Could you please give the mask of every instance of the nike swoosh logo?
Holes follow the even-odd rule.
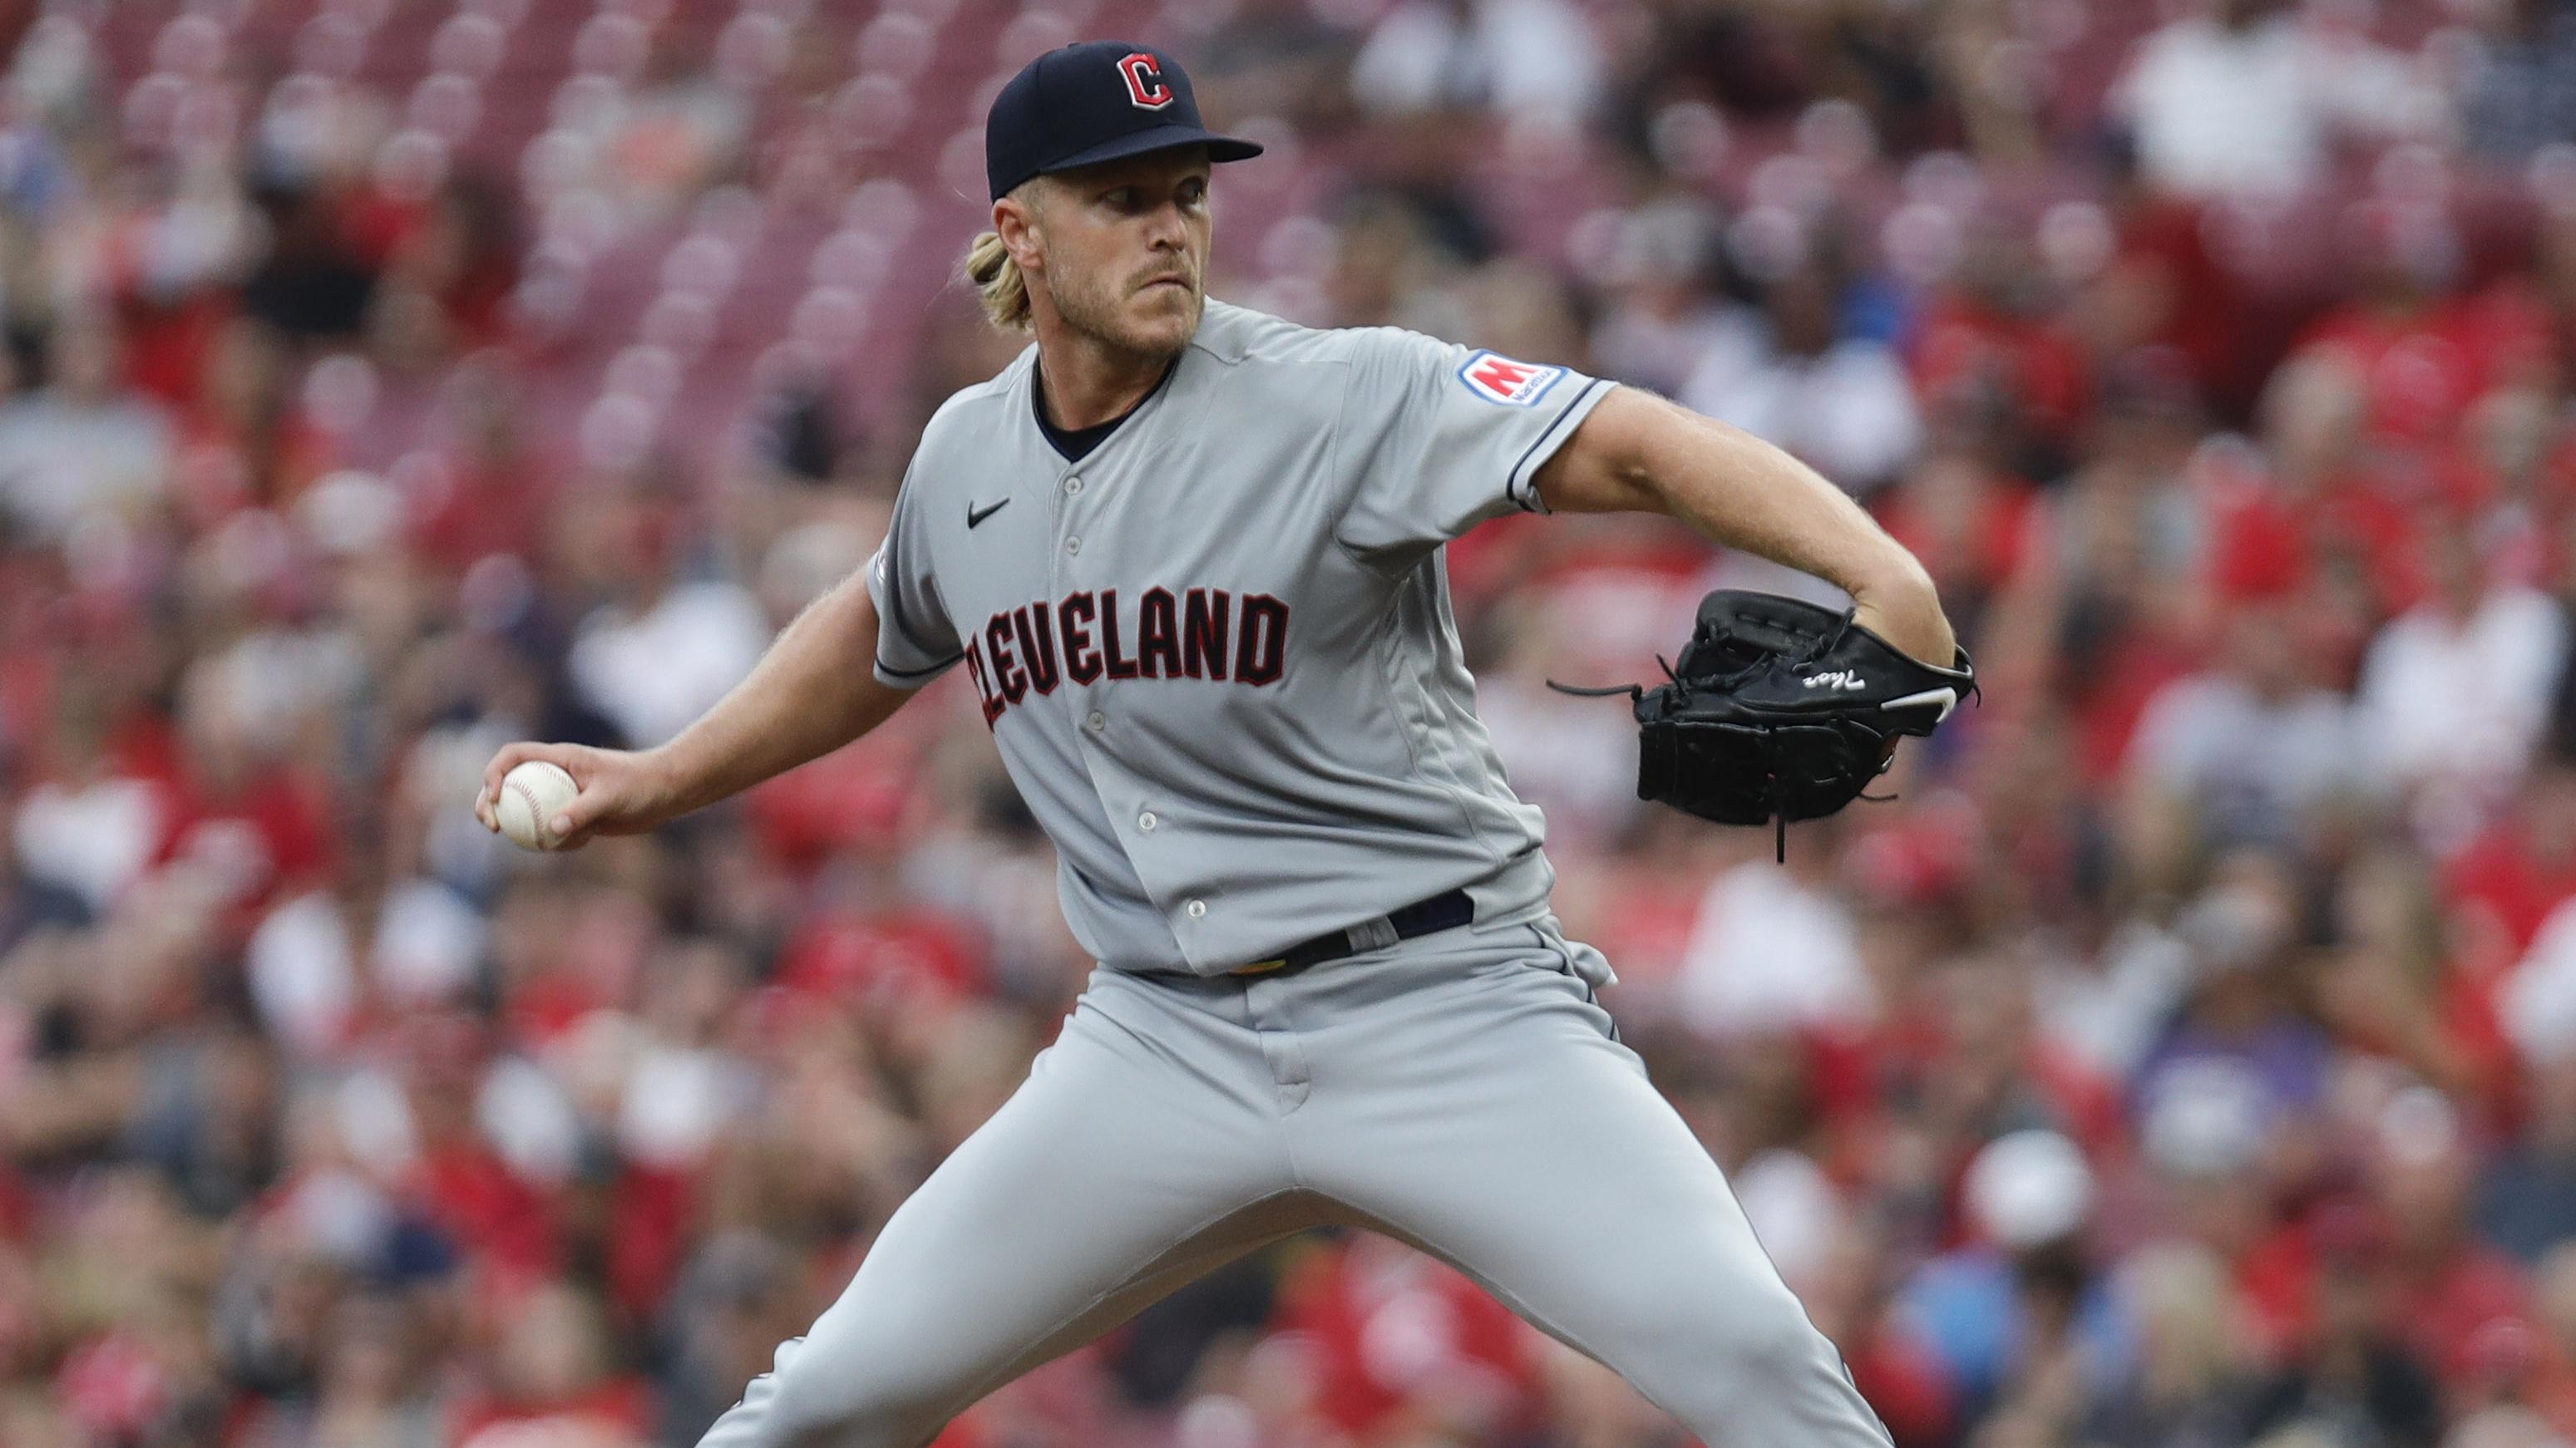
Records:
[[[1955,689],[1943,687],[1917,693],[1886,701],[1880,707],[1885,711],[1937,703],[1940,710],[1934,723],[1943,721],[1956,705],[1958,695]]]
[[[966,524],[970,530],[976,527],[1008,504],[1010,498],[1006,498],[1000,502],[979,510],[970,501]]]

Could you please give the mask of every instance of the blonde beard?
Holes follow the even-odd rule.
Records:
[[[1192,283],[1188,325],[1174,342],[1165,343],[1159,336],[1146,341],[1127,334],[1116,324],[1122,320],[1113,302],[1102,302],[1082,288],[1057,293],[1050,276],[1047,280],[1048,295],[1060,320],[1070,330],[1115,351],[1153,360],[1167,359],[1184,350],[1204,316],[1205,295],[1201,286]]]

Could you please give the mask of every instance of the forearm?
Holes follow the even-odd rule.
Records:
[[[1714,541],[1826,579],[1852,595],[1864,622],[1912,656],[1947,665],[1955,643],[1932,580],[1918,561],[1839,488],[1778,447],[1739,429],[1635,389],[1622,388],[1604,401],[1570,443],[1557,479],[1541,473],[1541,495],[1552,508],[1568,511],[1664,511]]]
[[[677,815],[712,804],[852,742],[889,717],[911,694],[879,683],[872,674],[879,622],[861,572],[854,572],[808,606],[780,634],[750,674],[711,709],[676,737],[651,752]]]

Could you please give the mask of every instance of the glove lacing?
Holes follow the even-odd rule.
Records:
[[[1737,669],[1708,678],[1704,686],[1714,691],[1733,687],[1762,669],[1777,667],[1795,668],[1812,662],[1836,649],[1856,624],[1857,604],[1843,610],[1832,627],[1796,655],[1772,654],[1754,660]],[[1776,766],[1768,770],[1771,810],[1775,828],[1775,861],[1785,865],[1787,781]],[[1569,685],[1545,678],[1547,688],[1570,696],[1592,698],[1626,695],[1633,704],[1641,701],[1646,688],[1638,684],[1593,687]],[[1670,683],[1681,685],[1673,665],[1658,653],[1655,659]],[[1972,678],[1966,683],[1963,701],[1983,702],[1978,684]],[[1858,800],[1875,803],[1895,802],[1899,797],[1895,792],[1882,795],[1858,794]],[[1879,773],[1884,774],[1894,761],[1892,752],[1880,761]],[[1695,638],[1694,645],[1707,641]]]

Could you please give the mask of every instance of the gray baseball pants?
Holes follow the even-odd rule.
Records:
[[[1096,970],[1056,1042],[1035,1058],[1028,1081],[896,1211],[842,1295],[703,1437],[700,1448],[918,1448],[982,1394],[1100,1335],[1188,1280],[1294,1231],[1334,1222],[1383,1232],[1449,1262],[1535,1326],[1615,1370],[1713,1448],[1887,1448],[1886,1432],[1760,1248],[1721,1173],[1592,999],[1600,958],[1539,921],[1455,929],[1284,975],[1197,979]]]

